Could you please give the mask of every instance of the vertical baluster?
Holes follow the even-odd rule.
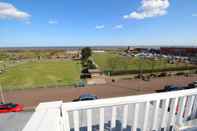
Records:
[[[160,100],[156,100],[155,103],[155,108],[154,112],[153,125],[152,130],[157,130],[158,114],[158,112]]]
[[[124,129],[127,128],[127,124],[128,112],[128,105],[124,105],[123,114],[123,123],[122,126],[123,124],[122,128]]]
[[[144,121],[142,131],[147,131],[147,130],[148,126],[147,128],[148,124],[148,119],[149,111],[150,103],[151,102],[147,101],[145,107]]]
[[[79,111],[74,111],[74,120],[73,118],[74,122],[74,127],[75,131],[79,131]]]
[[[65,131],[70,131],[70,125],[68,112],[63,110],[62,108],[63,123],[63,127]]]
[[[191,113],[191,119],[195,119],[196,118],[197,108],[197,96],[195,96],[193,105]]]
[[[117,110],[116,106],[113,106],[112,109],[112,116],[111,127],[112,129],[116,127],[116,118]]]
[[[188,97],[187,101],[186,105],[187,103],[186,109],[185,116],[186,120],[188,117],[191,117],[192,108],[194,103],[195,96],[191,96],[189,97]]]
[[[134,107],[134,113],[133,124],[132,131],[137,131],[138,121],[139,107],[139,103],[136,103]]]
[[[169,116],[170,120],[170,125],[173,126],[175,125],[176,114],[177,110],[178,98],[174,98],[172,101],[170,108],[170,118]]]
[[[88,129],[87,127],[88,131],[92,131],[92,111],[93,110],[89,109],[87,111],[87,125]]]
[[[100,108],[100,118],[99,131],[104,131],[104,108]]]
[[[183,120],[184,115],[183,117],[185,109],[186,98],[188,97],[182,97],[180,100],[180,106],[178,107],[180,107],[178,115],[178,123],[181,124],[182,124]]]
[[[165,105],[163,107],[163,112],[162,119],[161,128],[164,128],[165,131],[167,130],[167,122],[166,124],[167,120],[166,122],[168,109],[169,103],[169,99],[166,99],[165,101]]]

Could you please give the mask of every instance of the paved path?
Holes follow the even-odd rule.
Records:
[[[19,113],[4,113],[0,114],[0,131],[22,131],[22,130],[31,116],[32,114],[32,112],[21,112]]]

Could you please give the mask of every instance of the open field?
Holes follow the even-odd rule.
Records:
[[[93,56],[93,58],[95,62],[99,67],[100,69],[105,70],[110,70],[108,69],[117,70],[138,70],[140,67],[140,65],[142,69],[151,70],[152,68],[156,69],[160,69],[176,67],[183,67],[187,65],[185,64],[169,64],[166,60],[162,59],[154,61],[149,59],[143,59],[143,60],[139,58],[135,57],[136,58],[129,58],[118,55],[120,54],[108,53],[94,53]]]
[[[6,100],[6,101],[10,101],[23,104],[28,109],[36,106],[41,102],[51,101],[62,100],[65,102],[71,101],[76,98],[85,93],[91,93],[96,95],[100,98],[118,97],[123,96],[137,95],[139,94],[154,93],[155,91],[156,90],[164,88],[165,85],[171,85],[171,84],[179,86],[185,86],[190,83],[197,80],[197,75],[195,75],[190,77],[178,76],[167,77],[157,78],[151,79],[150,81],[134,80],[136,79],[130,80],[119,80],[114,83],[110,82],[106,83],[108,84],[90,86],[85,88],[46,88],[30,89],[26,90],[6,91],[4,92]]]
[[[69,85],[73,84],[80,79],[80,63],[75,61],[70,61],[66,60],[68,61],[45,61],[29,62],[18,64],[15,66],[8,68],[7,71],[0,75],[0,81],[1,85],[4,89],[5,90],[19,89],[30,88],[40,87],[60,85]]]

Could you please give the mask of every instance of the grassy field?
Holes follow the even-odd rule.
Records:
[[[167,61],[163,59],[155,61],[148,59],[140,60],[140,58],[128,58],[118,55],[120,54],[108,53],[94,53],[93,56],[93,58],[95,62],[99,67],[100,69],[105,70],[112,69],[112,66],[114,69],[112,70],[137,70],[141,66],[142,69],[152,69],[152,68],[156,69],[160,69],[172,67],[184,66],[186,65],[180,64],[171,64],[167,63]]]
[[[73,61],[41,61],[39,62],[29,62],[17,65],[8,69],[7,71],[0,75],[0,83],[3,88],[8,90],[13,89],[33,88],[35,88],[41,86],[61,85],[70,85],[80,80],[80,68],[81,66],[79,62]]]

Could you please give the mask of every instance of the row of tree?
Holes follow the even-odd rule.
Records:
[[[168,65],[167,61],[162,59],[163,60],[147,59],[140,58],[136,60],[131,60],[131,58],[121,57],[116,56],[118,57],[111,57],[107,59],[107,64],[105,68],[105,71],[112,71],[110,72],[119,71],[123,71],[123,72],[132,70],[131,65],[132,67],[132,64],[136,66],[133,66],[133,70],[138,70],[140,74],[143,74],[143,70],[148,70],[146,69],[150,70],[151,73],[153,73],[156,68],[162,69],[166,69],[167,67],[167,63]]]

